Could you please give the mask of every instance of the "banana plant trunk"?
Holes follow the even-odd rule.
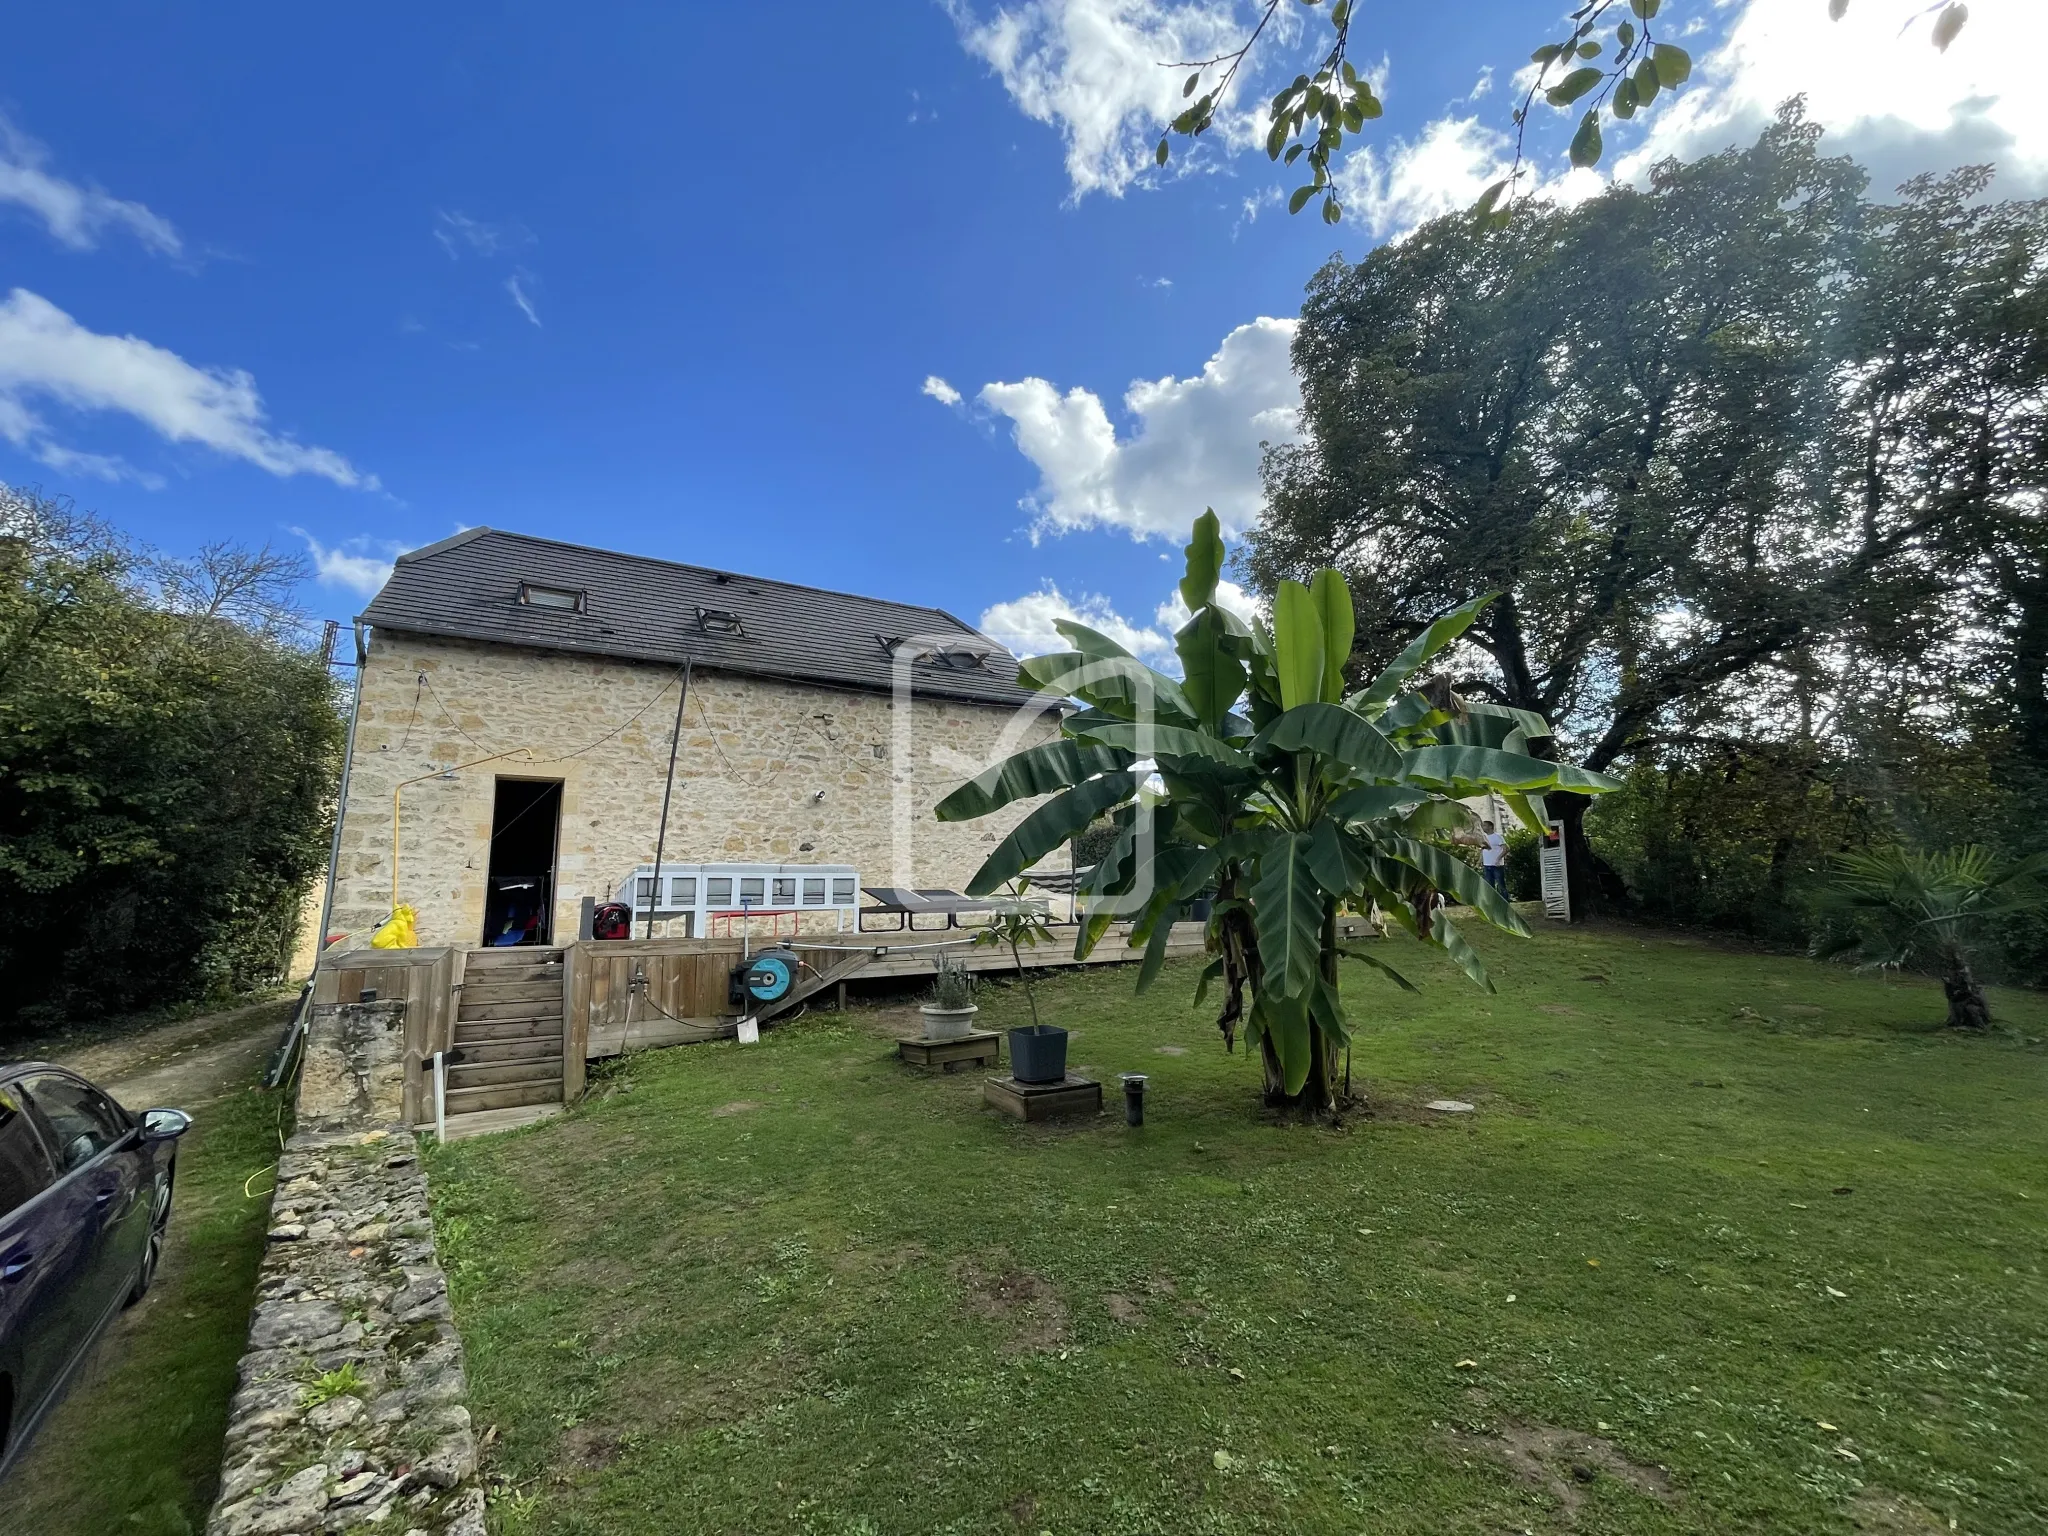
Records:
[[[1988,1002],[1967,957],[1959,947],[1950,947],[1944,955],[1943,985],[1948,1005],[1948,1025],[1955,1028],[1986,1029],[1991,1024]]]
[[[1300,1092],[1291,1094],[1286,1090],[1285,1073],[1269,1035],[1261,1037],[1260,1044],[1264,1083],[1264,1103],[1271,1108],[1299,1108],[1316,1114],[1337,1108],[1337,1086],[1342,1063],[1343,1042],[1331,1036],[1312,1020],[1310,1027],[1311,1068]],[[1337,949],[1336,904],[1325,902],[1322,920],[1319,964],[1323,978],[1334,986],[1337,980]]]

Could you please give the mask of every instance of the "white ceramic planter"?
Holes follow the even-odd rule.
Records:
[[[978,1011],[978,1005],[959,1009],[944,1009],[922,1004],[920,1011],[924,1018],[925,1038],[929,1040],[956,1040],[964,1038],[973,1032],[973,1020]]]

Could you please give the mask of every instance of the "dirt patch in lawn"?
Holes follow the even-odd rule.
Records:
[[[965,1306],[969,1313],[1008,1324],[1012,1334],[1007,1349],[1017,1353],[1046,1351],[1061,1347],[1067,1342],[1069,1317],[1067,1309],[1048,1280],[1006,1262],[988,1268],[970,1261],[960,1266],[956,1274],[963,1289]]]
[[[727,1117],[756,1110],[764,1106],[758,1102],[741,1100],[727,1103],[710,1111],[711,1116],[715,1118]]]
[[[1567,1525],[1575,1520],[1585,1502],[1588,1490],[1603,1478],[1619,1481],[1634,1491],[1664,1503],[1675,1503],[1677,1495],[1665,1468],[1632,1461],[1609,1439],[1573,1430],[1509,1421],[1491,1435],[1474,1435],[1452,1430],[1451,1441],[1462,1452],[1483,1456],[1504,1465],[1520,1482],[1550,1493]]]
[[[563,1458],[570,1466],[589,1471],[602,1470],[617,1458],[623,1445],[620,1431],[603,1426],[580,1424],[566,1432],[563,1441]]]
[[[1880,1489],[1866,1487],[1850,1501],[1847,1510],[1853,1529],[1864,1536],[1935,1536],[1953,1529],[1951,1524],[1911,1498]]]
[[[1129,1296],[1113,1292],[1102,1297],[1105,1307],[1111,1317],[1119,1323],[1133,1326],[1142,1325],[1146,1320],[1146,1315],[1141,1305]]]

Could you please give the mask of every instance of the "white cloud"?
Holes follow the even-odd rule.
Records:
[[[182,243],[173,225],[140,203],[116,198],[96,187],[75,183],[47,170],[48,151],[0,114],[0,202],[24,208],[42,221],[53,238],[74,250],[94,249],[102,232],[124,231],[149,248],[172,257],[182,253]]]
[[[331,450],[301,444],[270,429],[254,379],[245,371],[199,367],[138,337],[95,334],[38,295],[16,287],[0,305],[0,433],[51,465],[68,456],[88,473],[128,473],[118,460],[99,460],[96,468],[51,439],[47,424],[30,409],[29,400],[40,398],[77,411],[111,411],[131,416],[173,443],[195,442],[279,476],[313,474],[342,486],[377,489],[377,482]]]
[[[326,584],[351,590],[366,598],[373,596],[392,576],[395,558],[411,547],[400,543],[358,536],[345,540],[337,546],[328,546],[300,527],[291,531],[304,540],[313,559],[318,579]]]
[[[531,273],[522,269],[506,279],[505,288],[515,305],[534,327],[541,328],[541,323],[527,288],[538,285],[538,279]]]
[[[1019,656],[1026,657],[1070,648],[1055,626],[1057,620],[1076,620],[1097,630],[1159,670],[1178,678],[1182,671],[1172,638],[1191,616],[1176,587],[1157,607],[1151,624],[1141,624],[1123,616],[1106,596],[1088,594],[1072,600],[1049,580],[1036,591],[985,609],[977,627]],[[1248,620],[1264,611],[1256,599],[1237,584],[1224,579],[1218,583],[1218,598],[1223,606]]]
[[[927,376],[921,388],[921,393],[949,407],[957,407],[962,403],[963,397],[959,391],[941,376],[933,374]]]
[[[1037,591],[992,606],[983,612],[977,628],[1020,656],[1031,656],[1069,648],[1055,627],[1056,620],[1076,620],[1095,629],[1142,658],[1153,662],[1171,655],[1171,638],[1157,629],[1136,625],[1119,614],[1107,599],[1098,595],[1082,595],[1078,600],[1070,599],[1049,580]]]
[[[1839,23],[1829,21],[1825,4],[1747,0],[1720,47],[1703,59],[1692,81],[1673,99],[1661,99],[1650,109],[1645,142],[1616,163],[1616,176],[1636,180],[1659,158],[1689,159],[1753,141],[1783,99],[1804,93],[1810,118],[1828,130],[1824,152],[1852,154],[1871,171],[1873,192],[1883,197],[1912,175],[1987,161],[1998,165],[1997,197],[2036,197],[2048,192],[2048,97],[2037,81],[2039,59],[2048,53],[2048,6],[2029,0],[1973,7],[1968,24],[1945,53],[1930,45],[1927,0],[1856,0]]]
[[[452,260],[459,260],[465,255],[492,257],[535,244],[535,236],[521,224],[497,225],[477,220],[459,211],[437,211],[433,235]]]
[[[1475,115],[1434,119],[1414,139],[1396,139],[1383,149],[1366,143],[1349,152],[1337,169],[1338,195],[1348,217],[1357,219],[1376,237],[1400,237],[1432,218],[1470,207],[1489,185],[1509,175],[1513,160],[1513,142],[1508,136],[1482,124]],[[1523,167],[1523,192],[1570,205],[1597,194],[1606,183],[1596,171],[1576,168],[1545,182],[1526,158]]]
[[[1288,355],[1296,321],[1262,317],[1229,333],[1198,376],[1133,382],[1122,404],[1136,422],[1135,430],[1120,440],[1100,397],[1078,386],[1064,395],[1043,378],[990,383],[978,393],[982,404],[1012,420],[1016,445],[1040,470],[1040,488],[1022,504],[1036,516],[1036,529],[1059,532],[1096,527],[1121,528],[1137,537],[1181,537],[1204,507],[1213,507],[1227,531],[1238,532],[1256,522],[1263,500],[1259,474],[1261,442],[1291,442],[1298,433],[1299,393]]]
[[[989,65],[1022,112],[1060,132],[1073,199],[1098,191],[1117,196],[1150,168],[1162,126],[1188,104],[1180,94],[1187,72],[1161,66],[1177,61],[1211,58],[1241,46],[1256,22],[1255,9],[1233,0],[1022,0],[983,19],[966,0],[942,0],[955,22],[963,48]],[[1250,111],[1226,106],[1204,138],[1221,138],[1233,149],[1251,141],[1254,131]],[[1282,49],[1299,24],[1286,6],[1261,41],[1262,50]],[[1175,146],[1175,169],[1185,165],[1190,145],[1182,139]],[[1260,98],[1248,85],[1239,98],[1256,106]]]

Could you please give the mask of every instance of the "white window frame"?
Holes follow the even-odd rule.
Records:
[[[840,864],[777,864],[734,862],[682,864],[663,861],[659,873],[650,865],[637,866],[616,889],[634,892],[632,908],[636,922],[648,916],[650,896],[662,898],[652,911],[657,919],[689,918],[685,933],[695,937],[709,936],[711,918],[774,913],[834,913],[839,931],[856,926],[862,887],[857,867]],[[780,882],[787,882],[796,899],[782,906],[771,901]],[[761,903],[743,899],[744,881],[760,881]],[[726,899],[713,903],[713,882],[724,884]],[[810,900],[806,890],[814,885],[822,891],[822,899]],[[694,880],[687,901],[678,884]]]

